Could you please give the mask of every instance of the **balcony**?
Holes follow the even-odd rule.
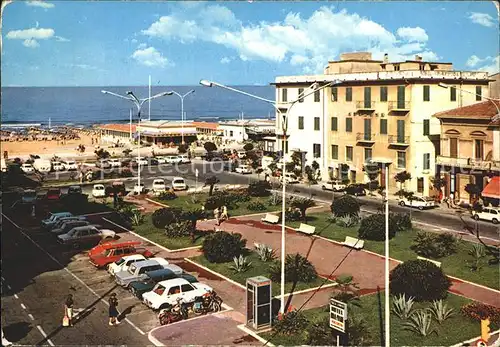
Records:
[[[410,136],[390,135],[388,137],[388,142],[390,146],[409,146],[410,142]]]
[[[364,133],[357,133],[356,136],[356,141],[359,143],[372,144],[375,142],[375,138],[376,134]]]
[[[500,161],[495,160],[489,161],[479,159],[467,158],[457,158],[445,156],[437,156],[437,164],[440,165],[478,170],[487,171],[500,171]]]
[[[406,112],[410,111],[410,101],[403,101],[405,102],[397,101],[388,101],[388,108],[389,112],[393,112],[395,113],[402,112],[406,113]]]
[[[375,109],[375,101],[359,100],[361,101],[356,101],[356,109],[359,111],[374,111]]]

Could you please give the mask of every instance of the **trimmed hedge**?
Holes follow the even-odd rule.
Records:
[[[202,250],[207,260],[213,263],[220,263],[232,261],[234,257],[237,257],[245,251],[246,239],[242,239],[242,235],[238,233],[229,233],[222,231],[218,231],[208,235],[203,242]]]

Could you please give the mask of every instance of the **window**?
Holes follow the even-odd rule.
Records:
[[[371,140],[371,119],[367,118],[368,119],[364,119],[364,140]]]
[[[388,88],[387,86],[384,86],[380,87],[380,101],[383,102],[387,102],[388,98]]]
[[[394,64],[394,71],[400,71],[400,65],[398,64]]]
[[[331,145],[331,157],[332,159],[336,159],[337,161],[338,157],[338,145]]]
[[[397,154],[397,167],[400,168],[406,168],[406,152],[400,151],[398,151]]]
[[[458,152],[458,139],[456,138],[451,138],[449,139],[450,143],[450,151],[449,156],[452,158],[457,158]]]
[[[397,142],[400,143],[405,143],[405,121],[403,120],[397,120]]]
[[[482,99],[482,87],[480,86],[476,86],[476,101],[481,101]]]
[[[320,102],[320,90],[316,90],[314,93],[314,102]]]
[[[287,90],[288,89],[284,88],[282,90],[282,102],[287,102]]]
[[[476,139],[474,140],[475,154],[475,158],[479,160],[483,160],[484,154],[484,144],[483,140]]]
[[[347,102],[351,102],[352,100],[352,87],[346,87],[346,100]]]
[[[318,117],[314,117],[314,130],[320,130],[320,118]]]
[[[365,148],[364,151],[364,156],[365,162],[369,162],[372,158],[372,149],[370,148]]]
[[[313,144],[313,157],[316,158],[320,158],[321,156],[321,145],[319,144]]]
[[[346,132],[352,132],[352,118],[346,118]]]
[[[380,119],[380,134],[385,134],[385,136],[388,132],[387,123],[387,119]]]
[[[337,131],[338,129],[338,118],[336,117],[331,117],[331,131]]]
[[[304,92],[304,88],[299,88],[298,91],[299,102],[300,103],[304,102],[304,98],[301,98],[301,97]]]
[[[298,128],[299,130],[303,130],[304,128],[304,118],[303,116],[299,116],[298,119]]]
[[[233,131],[231,129],[230,133],[230,137],[233,137]]]
[[[457,95],[456,91],[457,91],[456,87],[452,87],[454,86],[450,87],[450,101],[456,101],[456,97]]]
[[[397,108],[400,109],[405,109],[405,86],[398,86],[397,91]]]
[[[331,100],[333,102],[337,102],[338,100],[338,89],[337,87],[333,87],[332,89]]]
[[[364,107],[367,108],[371,108],[371,87],[364,87]]]
[[[423,193],[424,191],[424,179],[423,177],[419,177],[418,179],[417,177],[417,192],[419,193]]]
[[[423,101],[430,101],[430,86],[428,85],[424,85],[423,88]]]
[[[353,147],[351,146],[346,146],[346,161],[352,161],[353,159]]]
[[[428,119],[424,119],[423,124],[423,135],[429,135],[430,133],[430,120]]]
[[[114,253],[115,256],[122,256],[123,254],[123,249],[116,249]]]
[[[193,291],[194,289],[191,284],[184,284],[181,286],[181,290],[184,294],[184,292]]]
[[[180,292],[180,286],[174,286],[170,288],[168,292],[168,295],[179,294]]]
[[[424,153],[423,156],[423,169],[426,170],[430,170],[430,153]]]

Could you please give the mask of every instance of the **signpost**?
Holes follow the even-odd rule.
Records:
[[[195,194],[197,191],[197,187],[199,172],[199,171],[196,167],[195,172]]]
[[[345,329],[347,320],[347,304],[338,300],[331,298],[330,301],[330,327],[342,333],[345,333]],[[341,336],[337,335],[337,347],[340,346],[340,337]]]

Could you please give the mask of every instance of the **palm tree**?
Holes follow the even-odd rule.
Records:
[[[307,221],[306,214],[306,210],[309,208],[316,206],[316,202],[313,200],[309,198],[297,198],[292,200],[291,205],[294,209],[295,208],[299,209],[303,220],[304,220],[305,223]]]
[[[219,179],[215,176],[210,176],[205,179],[205,182],[204,187],[208,185],[210,187],[209,190],[209,196],[212,196],[213,192],[213,191],[215,184],[219,183]]]
[[[181,219],[192,222],[191,223],[191,242],[194,243],[195,241],[195,237],[196,231],[197,221],[204,218],[205,216],[205,212],[201,209],[197,209],[193,210],[183,211]]]

